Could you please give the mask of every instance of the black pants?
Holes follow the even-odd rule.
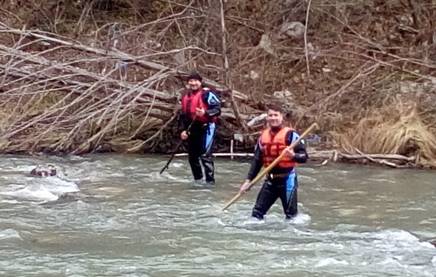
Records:
[[[297,177],[295,173],[291,173],[288,177],[281,177],[272,179],[268,177],[263,184],[261,189],[258,194],[256,202],[252,212],[252,216],[259,219],[263,219],[265,215],[277,199],[280,198],[286,218],[289,219],[293,217],[297,214],[298,210],[297,203],[297,190],[298,186]]]
[[[189,161],[192,173],[195,180],[201,180],[203,177],[203,172],[201,164],[203,165],[204,169],[204,174],[206,182],[211,183],[215,183],[214,172],[214,165],[212,153],[212,148],[215,136],[215,123],[209,123],[197,128],[192,130],[188,138],[188,149]]]

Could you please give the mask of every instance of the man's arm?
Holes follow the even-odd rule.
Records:
[[[255,148],[254,157],[251,163],[251,165],[245,181],[241,186],[239,191],[241,192],[239,193],[245,193],[249,188],[250,182],[256,177],[263,165],[262,160],[262,153],[259,142],[258,142]]]
[[[263,165],[262,158],[262,153],[259,142],[257,143],[255,148],[254,157],[251,163],[251,165],[247,175],[247,180],[251,180],[250,181],[255,178],[261,169]]]
[[[179,112],[179,116],[178,125],[179,129],[181,129],[181,131],[186,130],[192,121],[189,117],[189,116],[182,112],[184,111],[180,110]]]
[[[293,160],[298,163],[306,163],[308,158],[308,155],[306,150],[306,146],[303,138],[294,148],[294,152],[295,154]],[[299,138],[299,134],[298,133],[294,131],[290,131],[288,135],[288,146]]]
[[[205,113],[210,117],[215,117],[220,115],[221,113],[221,105],[220,101],[218,97],[214,92],[209,90],[208,92],[204,94],[204,102],[207,103],[208,108],[206,109]]]
[[[188,130],[187,129],[190,124],[191,124],[192,120],[190,117],[191,116],[187,114],[183,111],[182,102],[183,104],[184,96],[185,98],[187,93],[186,90],[183,94],[180,105],[180,108],[178,116],[178,127],[180,131]]]

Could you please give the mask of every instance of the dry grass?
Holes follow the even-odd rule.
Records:
[[[415,105],[407,105],[400,102],[396,102],[390,106],[388,106],[359,121],[357,125],[341,135],[337,134],[335,136],[341,148],[348,153],[357,153],[356,148],[365,153],[399,154],[407,156],[417,156],[417,165],[428,167],[436,167],[436,137],[430,132],[428,127],[421,118],[417,110]]]

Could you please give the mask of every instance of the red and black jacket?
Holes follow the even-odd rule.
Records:
[[[201,124],[214,123],[216,122],[218,117],[221,113],[221,106],[220,101],[216,93],[208,89],[202,88],[194,92],[187,89],[182,97],[181,104],[181,118],[183,129],[186,129],[191,123],[195,116],[195,121]],[[205,114],[201,117],[196,117],[195,114],[197,108],[202,108],[205,110]]]

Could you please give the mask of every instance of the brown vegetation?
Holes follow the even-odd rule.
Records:
[[[327,147],[339,148],[346,154],[399,154],[407,156],[418,156],[417,165],[435,165],[435,112],[433,105],[436,99],[436,6],[432,0],[348,1],[316,0],[303,1],[285,0],[278,1],[158,0],[151,1],[129,0],[58,1],[50,0],[3,1],[0,11],[0,70],[3,76],[0,86],[0,151],[5,152],[29,152],[48,151],[81,153],[101,149],[120,151],[167,151],[178,142],[175,136],[177,103],[183,75],[195,68],[208,78],[208,84],[221,88],[225,107],[220,130],[219,148],[224,151],[234,133],[243,133],[248,140],[237,145],[238,149],[249,149],[260,125],[249,127],[246,122],[259,115],[267,102],[274,98],[284,102],[293,113],[298,129],[302,129],[315,120],[321,127],[319,134]]]

